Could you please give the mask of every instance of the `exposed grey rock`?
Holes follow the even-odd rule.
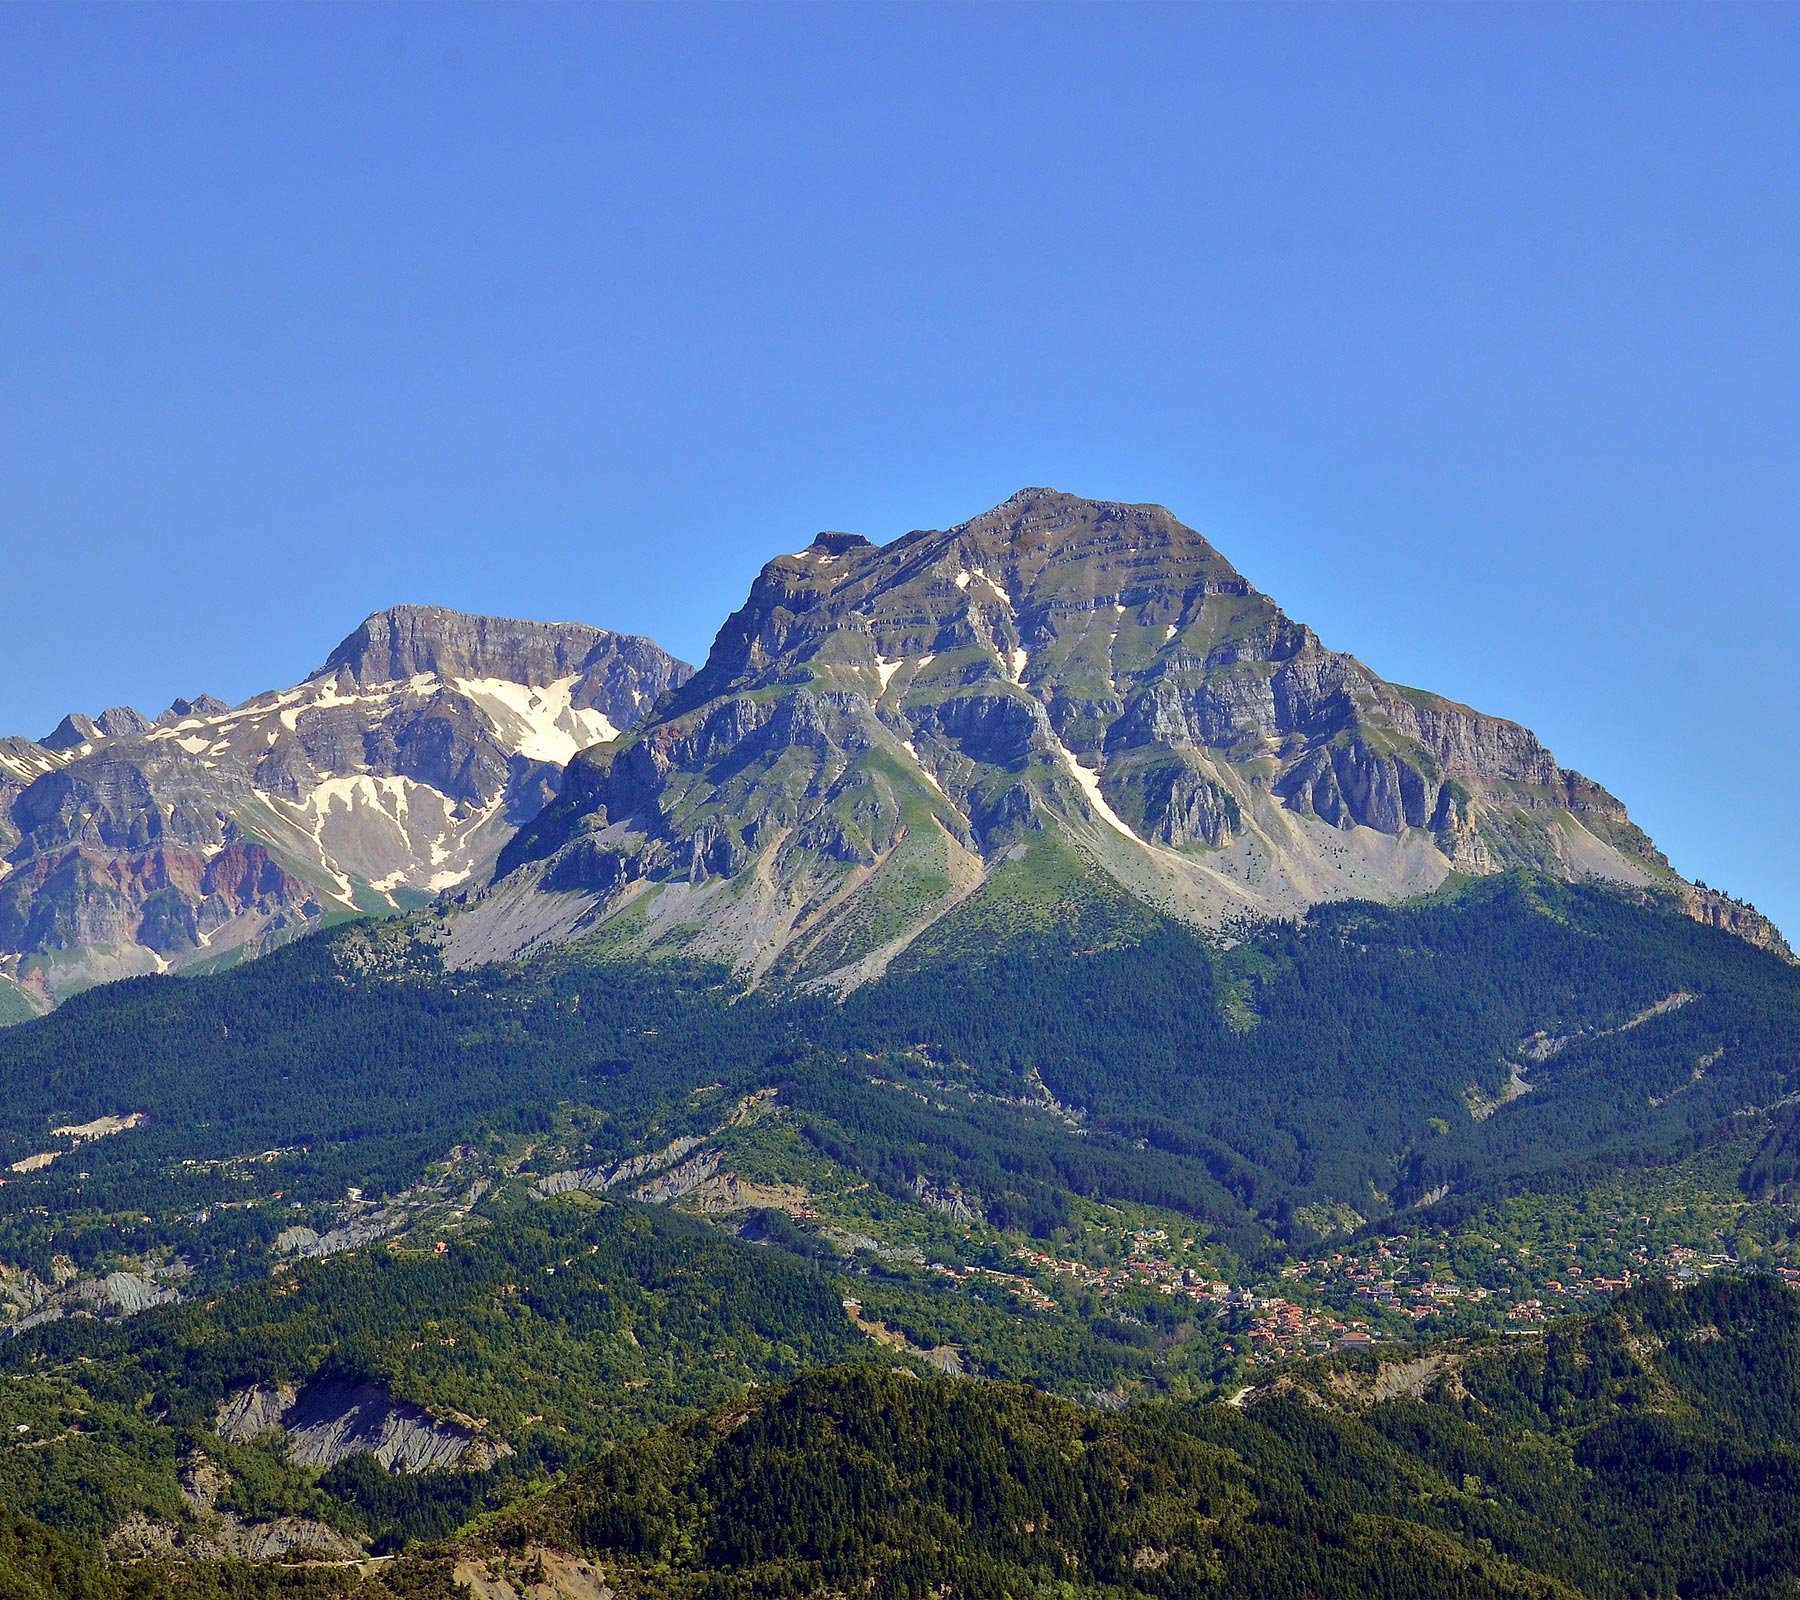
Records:
[[[287,1458],[298,1465],[328,1469],[355,1454],[367,1454],[391,1471],[408,1473],[435,1470],[483,1470],[510,1453],[510,1448],[468,1424],[436,1418],[422,1408],[394,1398],[377,1383],[322,1377],[297,1388],[285,1384],[257,1385],[223,1401],[215,1419],[215,1432],[228,1442],[241,1443],[273,1431],[285,1435]]]
[[[209,694],[203,694],[194,699],[177,697],[155,720],[156,725],[167,725],[191,718],[202,718],[223,714],[231,709],[227,703]]]
[[[580,747],[634,726],[689,670],[647,640],[577,624],[539,624],[405,606],[368,618],[306,683],[231,707],[211,697],[177,700],[152,724],[129,707],[112,708],[97,721],[72,713],[46,741],[0,740],[0,976],[22,976],[44,1000],[93,981],[253,953],[297,933],[329,912],[392,910],[487,873],[503,843],[559,789],[564,761]]]
[[[592,1167],[559,1172],[545,1177],[533,1185],[531,1193],[538,1198],[547,1198],[577,1190],[601,1192],[630,1183],[671,1166],[703,1143],[698,1136],[681,1136],[659,1150]]]
[[[179,1292],[142,1274],[117,1271],[98,1279],[82,1282],[77,1291],[80,1299],[93,1308],[129,1315],[163,1304],[172,1303],[180,1298]]]
[[[61,1258],[49,1284],[25,1270],[0,1267],[0,1317],[9,1336],[71,1314],[107,1317],[128,1316],[181,1299],[180,1283],[191,1271],[185,1262],[178,1261],[137,1271],[116,1270],[83,1278],[70,1264],[61,1271]]]
[[[222,1403],[217,1413],[214,1432],[229,1443],[245,1443],[268,1432],[280,1429],[283,1418],[295,1404],[296,1391],[290,1384],[252,1386],[230,1397]]]
[[[919,1246],[895,1245],[856,1231],[826,1225],[819,1228],[820,1235],[847,1256],[859,1253],[867,1253],[879,1259],[923,1265],[926,1253]]]
[[[56,728],[41,741],[44,748],[60,753],[75,749],[85,743],[90,744],[96,742],[103,736],[94,721],[78,713],[71,713],[63,718]]]
[[[98,732],[109,739],[123,738],[147,732],[155,724],[132,706],[116,706],[106,710],[96,719],[95,726]]]
[[[166,1525],[124,1524],[109,1543],[118,1555],[172,1552],[195,1559],[212,1560],[228,1557],[261,1562],[298,1557],[329,1561],[354,1560],[362,1553],[356,1545],[317,1519],[295,1516],[250,1522],[222,1506],[220,1501],[231,1481],[228,1474],[210,1458],[197,1450],[184,1462],[179,1476],[182,1496],[198,1525],[178,1530]]]
[[[940,1184],[921,1174],[915,1177],[912,1184],[913,1193],[922,1206],[945,1215],[964,1225],[975,1225],[984,1220],[980,1210],[959,1187],[951,1184]]]
[[[363,1554],[358,1547],[318,1519],[286,1515],[272,1520],[248,1522],[233,1518],[225,1520],[219,1531],[219,1538],[225,1553],[253,1562],[284,1560],[295,1557],[306,1557],[327,1561],[352,1561]]]
[[[723,1156],[717,1151],[704,1151],[643,1182],[632,1191],[634,1198],[648,1203],[671,1204],[698,1189],[719,1173]]]

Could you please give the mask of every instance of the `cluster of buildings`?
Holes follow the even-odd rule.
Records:
[[[1193,1300],[1209,1300],[1234,1294],[1227,1283],[1213,1278],[1206,1271],[1176,1262],[1165,1256],[1148,1253],[1153,1242],[1147,1234],[1128,1235],[1134,1251],[1117,1265],[1100,1265],[1059,1257],[1028,1246],[1019,1246],[1011,1254],[1030,1270],[1068,1279],[1106,1295],[1128,1287],[1149,1288],[1167,1295],[1184,1295]],[[1158,1239],[1167,1237],[1159,1230],[1155,1230]]]
[[[1248,1327],[1242,1330],[1246,1346],[1238,1352],[1246,1365],[1251,1366],[1321,1354],[1334,1350],[1352,1350],[1372,1347],[1378,1340],[1366,1321],[1342,1318],[1321,1307],[1309,1307],[1278,1297],[1262,1297],[1245,1293],[1237,1309],[1248,1318]]]
[[[976,1265],[957,1265],[940,1262],[933,1262],[928,1265],[931,1272],[961,1284],[979,1280],[993,1283],[1011,1293],[1022,1302],[1037,1309],[1054,1310],[1057,1302],[1042,1291],[1029,1277]]]
[[[1405,1334],[1406,1325],[1536,1328],[1555,1316],[1659,1278],[1676,1285],[1737,1264],[1729,1252],[1676,1243],[1659,1247],[1622,1217],[1603,1236],[1573,1244],[1483,1242],[1474,1264],[1447,1239],[1428,1234],[1399,1236],[1320,1254],[1282,1267],[1277,1284],[1261,1288],[1230,1285],[1199,1257],[1191,1238],[1173,1242],[1161,1228],[1130,1229],[1119,1236],[1120,1258],[1107,1264],[1064,1257],[1031,1244],[1012,1251],[1018,1272],[935,1263],[930,1270],[958,1281],[984,1280],[1009,1290],[1022,1304],[1052,1310],[1051,1279],[1110,1298],[1127,1291],[1158,1293],[1202,1307],[1226,1322],[1233,1352],[1247,1365],[1261,1365],[1372,1345]],[[1776,1275],[1800,1290],[1800,1268],[1779,1267]]]
[[[1737,1264],[1728,1252],[1675,1243],[1662,1249],[1621,1237],[1617,1225],[1602,1239],[1586,1245],[1504,1247],[1494,1240],[1486,1242],[1493,1255],[1482,1263],[1477,1283],[1466,1270],[1459,1275],[1444,1240],[1407,1236],[1369,1243],[1362,1249],[1332,1251],[1282,1268],[1282,1279],[1303,1281],[1337,1304],[1352,1299],[1389,1316],[1421,1324],[1433,1319],[1455,1317],[1528,1326],[1659,1278],[1676,1285]],[[1800,1273],[1781,1268],[1781,1276],[1800,1285]]]

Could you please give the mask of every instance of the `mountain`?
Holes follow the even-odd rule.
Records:
[[[5,907],[55,935],[14,956],[0,1015],[113,971],[184,966],[190,975],[100,985],[0,1039],[0,1595],[670,1596],[884,1594],[1575,1596],[1786,1594],[1800,1565],[1800,1299],[1800,1090],[1800,968],[1749,908],[1680,879],[1605,791],[1560,767],[1525,729],[1383,681],[1290,621],[1168,513],[1035,492],[961,528],[876,546],[840,533],[770,564],[696,676],[644,643],[590,630],[405,610],[371,617],[304,684],[247,702],[181,701],[154,722],[122,708],[7,745]],[[233,854],[283,876],[265,908],[197,892]]]
[[[0,740],[0,973],[0,1018],[109,978],[228,961],[327,918],[405,907],[489,870],[504,842],[556,792],[564,765],[579,748],[635,726],[690,670],[647,639],[580,624],[539,624],[405,605],[368,617],[305,682],[230,706],[210,697],[177,701],[153,722],[130,708],[67,717],[44,741]]]
[[[1426,692],[1390,684],[1282,613],[1202,537],[1159,506],[1116,504],[1031,488],[967,523],[878,546],[854,534],[823,533],[801,552],[770,561],[696,673],[633,734],[578,756],[559,796],[501,855],[501,881],[458,920],[448,946],[455,961],[509,955],[542,939],[599,936],[630,950],[678,949],[728,962],[750,979],[770,974],[842,988],[871,978],[951,915],[975,937],[1096,907],[1112,921],[1145,907],[1221,932],[1345,897],[1392,901],[1431,890],[1450,876],[1530,867],[1567,880],[1595,878],[1671,897],[1693,915],[1775,948],[1780,936],[1749,908],[1683,881],[1611,793],[1558,763],[1528,729]]]

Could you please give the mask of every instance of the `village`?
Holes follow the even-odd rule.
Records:
[[[1194,1240],[1171,1241],[1164,1228],[1139,1228],[1124,1233],[1122,1260],[1101,1265],[1022,1244],[1011,1251],[1019,1271],[932,1262],[931,1272],[961,1282],[984,1281],[1008,1291],[1024,1306],[1050,1311],[1071,1292],[1089,1291],[1107,1300],[1147,1292],[1184,1299],[1226,1321],[1245,1365],[1256,1366],[1407,1339],[1415,1332],[1539,1331],[1550,1318],[1589,1307],[1625,1290],[1658,1280],[1677,1286],[1720,1271],[1737,1272],[1743,1267],[1729,1250],[1678,1243],[1659,1245],[1642,1237],[1652,1219],[1620,1217],[1590,1247],[1568,1244],[1559,1252],[1470,1235],[1402,1234],[1320,1253],[1284,1266],[1274,1281],[1235,1286],[1195,1259]],[[1800,1290],[1800,1267],[1776,1266],[1775,1275]]]

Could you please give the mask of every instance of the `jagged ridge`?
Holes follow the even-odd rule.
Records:
[[[565,762],[582,746],[633,726],[690,670],[646,639],[588,626],[469,616],[439,608],[397,607],[371,616],[303,683],[231,707],[211,697],[178,700],[154,722],[125,707],[92,719],[73,713],[45,741],[0,740],[0,970],[45,1000],[109,977],[227,961],[328,917],[404,907],[488,870],[502,844],[555,793]]]

